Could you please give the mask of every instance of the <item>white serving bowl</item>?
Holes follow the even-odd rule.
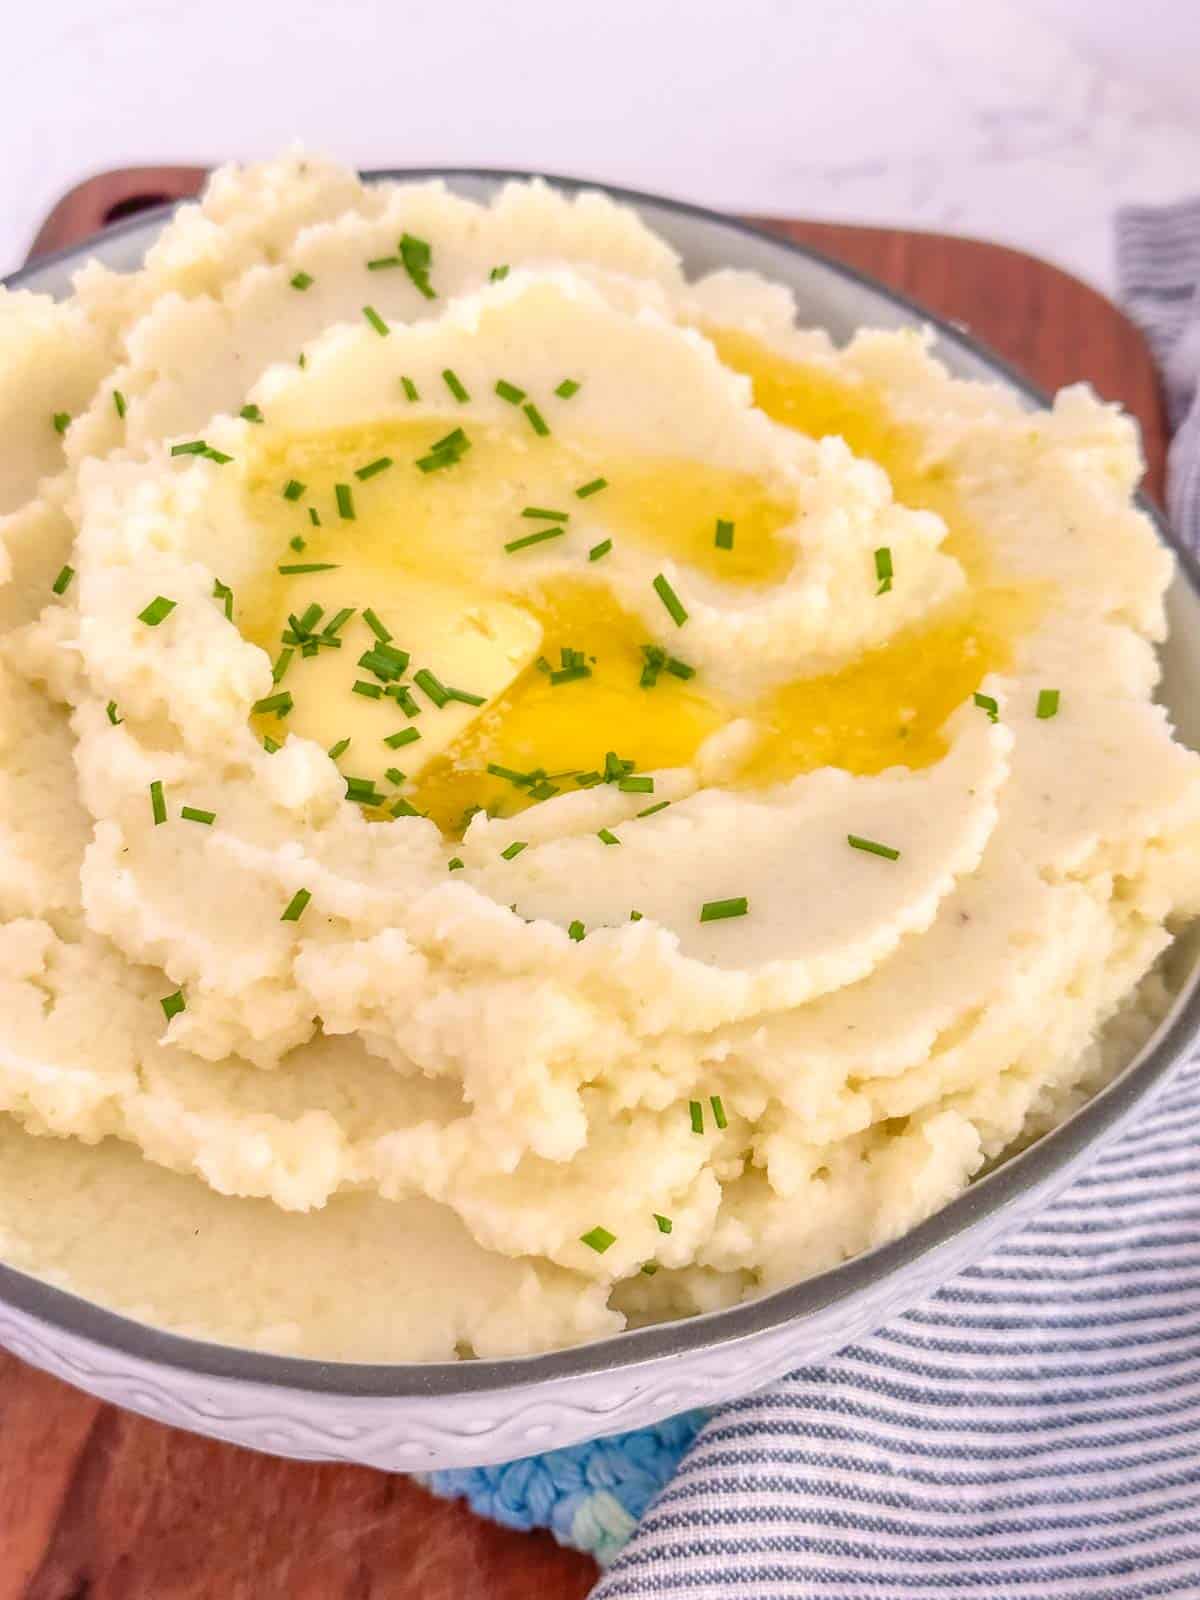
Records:
[[[1049,1201],[1144,1104],[1191,1049],[1200,1026],[1200,939],[1188,937],[1175,952],[1178,999],[1155,1035],[1113,1083],[1058,1128],[971,1185],[963,1194],[902,1238],[806,1281],[730,1309],[635,1331],[565,1351],[523,1358],[426,1364],[360,1364],[285,1357],[193,1340],[141,1324],[0,1265],[0,1341],[19,1356],[94,1394],[170,1424],[287,1456],[357,1462],[397,1471],[489,1464],[649,1423],[688,1408],[728,1400],[868,1335],[972,1263]],[[801,323],[824,327],[839,341],[859,327],[931,326],[937,354],[956,375],[1002,383],[1033,405],[1045,398],[971,338],[866,277],[810,251],[696,207],[609,187],[680,252],[690,276],[725,265],[755,270],[795,291]],[[1179,550],[1179,568],[1168,597],[1171,636],[1164,652],[1162,696],[1183,739],[1200,746],[1200,575],[1188,554]],[[71,273],[91,255],[118,269],[134,268],[171,213],[164,207],[12,275],[8,285],[65,294]],[[485,200],[517,172],[425,171],[370,173],[370,178],[442,178],[458,193]],[[606,186],[551,179],[568,190]],[[1172,541],[1153,510],[1163,541]]]

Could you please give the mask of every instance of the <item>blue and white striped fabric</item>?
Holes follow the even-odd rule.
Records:
[[[1136,1128],[1036,1224],[917,1310],[819,1368],[803,1370],[711,1420],[596,1591],[592,1600],[944,1600],[948,1597],[1115,1600],[1200,1596],[1200,1061],[1188,1067]],[[1120,264],[1129,300],[1169,378],[1176,437],[1170,464],[1172,523],[1195,548],[1200,547],[1200,208],[1200,202],[1168,212],[1138,210],[1120,219]]]
[[[433,1475],[433,1486],[514,1527],[542,1526],[613,1563],[591,1600],[1021,1600],[1200,1600],[1200,1065],[1192,1062],[1132,1132],[1036,1224],[918,1309],[819,1368],[806,1369],[713,1417],[688,1449],[701,1420],[696,1414],[632,1434],[493,1469]],[[1178,209],[1128,211],[1119,222],[1119,264],[1126,297],[1167,375],[1173,440],[1168,505],[1175,529],[1200,553],[1200,200]],[[621,1551],[655,1486],[666,1483]]]

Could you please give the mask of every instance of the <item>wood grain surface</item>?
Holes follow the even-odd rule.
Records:
[[[192,1436],[105,1406],[0,1353],[0,1600],[529,1600],[581,1600],[596,1579],[592,1561],[557,1546],[547,1535],[505,1531],[425,1492],[406,1479],[365,1469],[283,1461]],[[939,313],[959,321],[1045,388],[1084,378],[1131,410],[1144,428],[1150,492],[1160,495],[1165,444],[1160,398],[1149,356],[1137,331],[1107,300],[1069,275],[1011,249],[953,237],[774,219],[756,220],[883,279]],[[101,175],[65,196],[38,234],[34,252],[62,248],[149,204],[193,194],[204,176],[200,168],[142,168]]]

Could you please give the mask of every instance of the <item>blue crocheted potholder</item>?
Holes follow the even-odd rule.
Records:
[[[709,1413],[698,1409],[639,1430],[491,1467],[445,1470],[421,1476],[421,1481],[436,1493],[447,1498],[464,1498],[476,1513],[518,1530],[545,1527],[563,1544],[589,1552],[602,1564],[609,1563],[628,1539],[651,1500],[670,1477]]]

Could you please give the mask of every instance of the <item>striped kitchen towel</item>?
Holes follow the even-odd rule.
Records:
[[[1036,1223],[921,1307],[821,1367],[800,1372],[712,1418],[593,1595],[595,1600],[858,1600],[930,1600],[980,1595],[988,1600],[1149,1600],[1153,1596],[1200,1598],[1200,1061],[1191,1063],[1136,1127]],[[1174,436],[1169,466],[1172,523],[1194,550],[1200,544],[1200,200],[1175,209],[1127,211],[1118,221],[1119,263],[1124,293],[1166,374]]]

